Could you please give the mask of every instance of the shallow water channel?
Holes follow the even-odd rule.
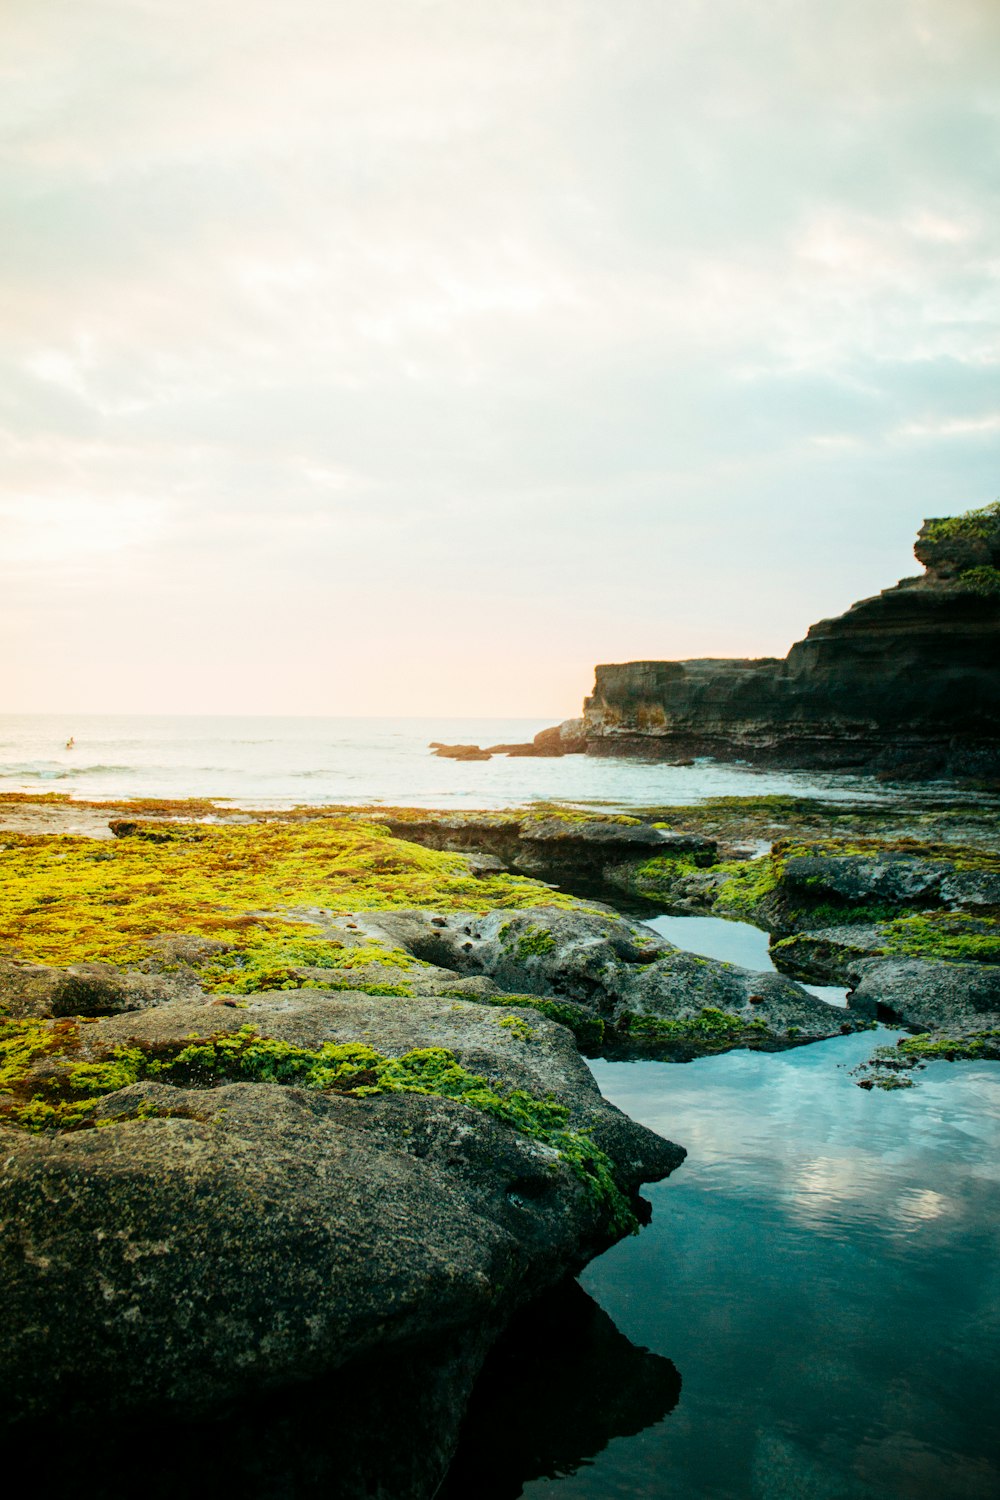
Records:
[[[1000,1432],[995,1384],[1000,1341],[1000,1067],[940,1061],[917,1075],[917,1088],[890,1093],[859,1090],[849,1071],[878,1044],[900,1034],[883,1028],[775,1054],[738,1051],[685,1064],[595,1062],[592,1067],[604,1094],[635,1118],[688,1147],[688,1159],[669,1181],[644,1189],[653,1206],[652,1224],[587,1267],[580,1282],[604,1313],[590,1305],[594,1338],[617,1369],[592,1438],[538,1446],[517,1477],[479,1469],[475,1492],[488,1497],[559,1495],[559,1500],[713,1499],[720,1500],[882,1500],[886,1497],[986,1500],[1000,1494]],[[659,918],[649,924],[683,947],[758,968],[766,965],[766,936],[739,924],[701,918]],[[560,1388],[585,1390],[578,1349],[548,1347],[543,1385],[555,1410]]]
[[[770,957],[768,932],[745,922],[712,917],[664,915],[645,920],[644,924],[680,948],[705,956],[730,962],[751,970],[774,972],[776,967]],[[805,984],[804,988],[828,1003],[845,1006],[847,993],[843,988]]]

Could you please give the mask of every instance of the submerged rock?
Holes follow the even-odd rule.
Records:
[[[863,1089],[897,1090],[914,1087],[915,1079],[910,1075],[923,1070],[930,1062],[1000,1061],[1000,1017],[993,1017],[993,1024],[978,1021],[958,1022],[944,1030],[938,1029],[902,1037],[892,1046],[877,1047],[869,1058],[852,1070],[856,1083]]]

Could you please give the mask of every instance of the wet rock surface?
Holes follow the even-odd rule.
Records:
[[[421,911],[363,914],[359,919],[370,934],[403,947],[419,957],[471,974],[485,974],[509,993],[566,997],[608,1021],[605,1043],[618,1049],[699,1048],[699,1030],[708,1011],[733,1019],[728,1045],[782,1046],[833,1035],[865,1025],[865,1021],[824,1002],[781,974],[757,972],[685,952],[639,924],[610,913],[563,912],[539,908],[515,913],[494,912],[482,917],[467,913],[435,914]],[[700,1042],[702,1050],[717,1050],[707,1032]]]
[[[621,1235],[608,1203],[557,1149],[458,1099],[412,1092],[346,1096],[262,1080],[191,1087],[151,1077],[103,1094],[87,1128],[37,1135],[2,1127],[4,1168],[0,1183],[0,1249],[6,1293],[0,1384],[6,1420],[172,1410],[179,1415],[214,1411],[220,1403],[322,1376],[352,1361],[461,1340],[463,1354],[444,1385],[459,1410],[487,1348],[516,1309]],[[447,1047],[494,1090],[524,1089],[560,1100],[569,1130],[588,1131],[625,1195],[675,1168],[684,1153],[605,1104],[566,1031],[538,1016],[528,1032],[517,1016],[452,998],[395,1003],[369,995],[302,991],[260,995],[232,1007],[181,1001],[83,1024],[73,1065],[113,1058],[122,1045],[158,1057],[199,1037],[231,1036],[244,1028],[303,1047],[357,1041],[392,1058],[417,1048]],[[411,1493],[433,1494],[442,1466]]]
[[[850,1002],[852,1009],[872,1016],[881,1015],[921,1030],[948,1031],[981,1025],[988,1020],[1000,1023],[1000,966],[944,962],[914,958],[868,958],[856,962],[851,969],[852,988]]]

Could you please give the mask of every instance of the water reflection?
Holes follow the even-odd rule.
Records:
[[[439,1336],[432,1344],[392,1345],[383,1358],[360,1359],[321,1379],[243,1399],[214,1420],[186,1421],[175,1414],[75,1424],[60,1430],[52,1421],[23,1435],[25,1450],[44,1453],[44,1479],[33,1488],[44,1496],[79,1491],[82,1473],[87,1500],[114,1500],[141,1495],[144,1500],[205,1500],[236,1492],[243,1500],[484,1500],[514,1500],[528,1481],[572,1475],[616,1439],[628,1438],[664,1421],[677,1404],[682,1381],[671,1360],[632,1344],[577,1282],[569,1280],[530,1304],[514,1321],[490,1354],[468,1400],[478,1355],[468,1331]],[[463,1441],[448,1468],[461,1421]]]
[[[749,923],[717,917],[660,915],[644,919],[644,924],[684,950],[719,960],[730,962],[757,972],[778,972],[769,952],[769,933]],[[844,1007],[846,1003],[846,990],[842,987],[805,984],[803,988],[827,1003]]]
[[[731,1053],[685,1065],[650,1062],[593,1064],[603,1092],[626,1111],[689,1147],[689,1159],[668,1182],[645,1190],[655,1206],[652,1225],[589,1266],[581,1280],[629,1338],[672,1357],[684,1372],[684,1397],[670,1421],[613,1443],[590,1465],[559,1481],[562,1500],[647,1497],[651,1500],[770,1500],[785,1496],[803,1500],[988,1500],[1000,1492],[993,1375],[1000,1343],[1000,1266],[995,1235],[1000,1209],[1000,1071],[985,1064],[932,1064],[917,1090],[875,1097],[855,1087],[849,1069],[890,1032],[838,1038],[784,1054]],[[540,1498],[537,1481],[522,1492]]]
[[[749,923],[713,917],[661,915],[646,920],[644,924],[684,950],[723,961],[727,961],[752,970],[773,972],[775,967],[769,954],[769,933]]]
[[[527,1482],[571,1475],[590,1462],[615,1438],[632,1436],[662,1421],[678,1402],[682,1378],[670,1360],[633,1345],[617,1329],[609,1316],[574,1282],[567,1282],[520,1314],[492,1353],[478,1382],[465,1423],[462,1443],[438,1500],[515,1500]]]

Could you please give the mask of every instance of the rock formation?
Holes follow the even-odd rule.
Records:
[[[377,1358],[383,1385],[414,1365],[424,1370],[426,1435],[397,1449],[379,1427],[329,1414],[343,1462],[358,1469],[336,1494],[428,1497],[436,1491],[453,1448],[463,1407],[482,1360],[512,1312],[627,1232],[638,1183],[668,1175],[684,1154],[604,1102],[569,1033],[543,1016],[447,998],[408,998],[304,989],[255,994],[240,1002],[177,1001],[81,1023],[42,1020],[22,1033],[45,1044],[28,1085],[57,1097],[101,1078],[105,1087],[82,1128],[36,1132],[0,1124],[5,1159],[0,1181],[0,1254],[6,1298],[0,1381],[6,1421],[119,1420],[215,1415],[225,1401],[244,1401]],[[398,1067],[447,1068],[449,1078],[404,1091],[367,1086],[373,1043]],[[289,1058],[334,1058],[322,1088],[288,1073]],[[365,1086],[351,1094],[334,1075],[346,1062]],[[384,1475],[417,1447],[419,1472]],[[250,1046],[266,1067],[232,1065]],[[555,1121],[555,1133],[539,1131],[524,1112]],[[454,1081],[473,1078],[460,1098]]]
[[[558,758],[567,754],[582,753],[586,750],[583,719],[574,719],[538,732],[530,742],[500,743],[484,748],[477,745],[457,744],[452,745],[434,741],[428,746],[436,756],[461,761],[488,761],[493,755],[501,754],[516,758]]]
[[[586,753],[677,760],[699,755],[779,765],[825,767],[915,778],[943,775],[994,777],[1000,774],[1000,506],[999,502],[959,517],[924,521],[914,551],[926,571],[853,605],[844,615],[815,623],[784,659],[706,659],[635,662],[597,666],[594,690],[583,706]]]
[[[336,1494],[346,1500],[428,1500],[439,1491],[478,1370],[510,1318],[645,1220],[639,1185],[669,1175],[685,1154],[604,1101],[568,1027],[600,1034],[600,1017],[583,1006],[503,993],[480,964],[445,969],[373,939],[368,914],[349,910],[362,892],[382,924],[417,899],[434,903],[425,925],[434,934],[501,900],[575,906],[572,899],[525,877],[475,871],[470,860],[395,840],[384,828],[349,818],[214,825],[140,821],[114,817],[111,841],[7,835],[0,851],[0,1268],[6,1296],[0,1335],[0,1407],[28,1448],[41,1441],[79,1457],[80,1434],[98,1433],[102,1463],[143,1427],[149,1452],[175,1446],[177,1424],[216,1423],[245,1495]],[[674,1375],[639,1359],[654,1388],[639,1404],[657,1420],[676,1397]],[[276,1469],[300,1455],[312,1478],[293,1489]],[[269,1430],[253,1483],[238,1454]]]
[[[867,1018],[821,1000],[781,974],[748,970],[734,964],[687,953],[643,925],[609,912],[536,908],[513,912],[435,914],[421,910],[358,914],[362,931],[379,943],[390,941],[421,959],[467,975],[486,975],[502,987],[497,1003],[532,1006],[532,997],[558,997],[560,1003],[597,1016],[603,1022],[602,1053],[635,1057],[643,1052],[683,1058],[741,1047],[774,1051],[867,1027]]]

